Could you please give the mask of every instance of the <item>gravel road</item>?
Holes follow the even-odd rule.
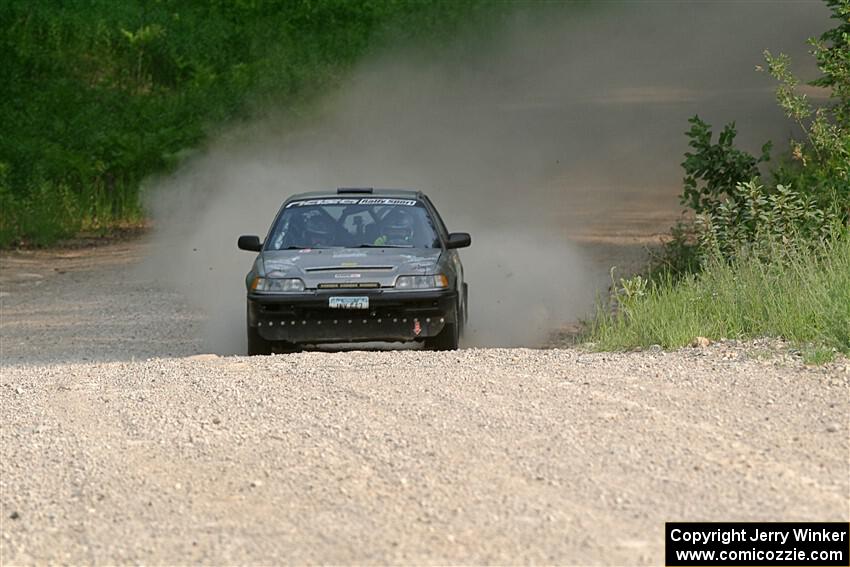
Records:
[[[0,429],[0,563],[170,564],[183,563],[662,564],[665,520],[848,520],[850,516],[850,369],[846,360],[813,369],[770,342],[742,345],[727,343],[672,352],[656,350],[624,354],[593,354],[574,349],[468,349],[456,352],[314,352],[253,358],[200,354],[193,330],[200,322],[178,294],[137,276],[132,267],[141,254],[138,243],[129,242],[91,249],[4,255],[0,283],[2,354]]]

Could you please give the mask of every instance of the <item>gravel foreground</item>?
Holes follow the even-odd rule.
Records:
[[[306,353],[255,358],[202,356],[129,362],[5,366],[0,391],[3,564],[47,563],[102,564],[248,563],[585,564],[663,564],[663,522],[675,520],[848,520],[848,367],[838,364],[814,369],[776,357],[754,358],[737,350],[719,346],[671,353],[591,354],[573,350],[471,349],[454,353],[386,352]]]
[[[850,370],[846,359],[820,367],[807,367],[780,345],[764,342],[618,354],[593,354],[574,349],[467,349],[449,354],[417,351],[306,353],[252,358],[204,354],[197,335],[202,321],[179,294],[133,271],[145,251],[136,241],[87,250],[43,251],[0,255],[0,549],[0,564],[475,564],[663,564],[664,521],[849,520],[850,511]]]

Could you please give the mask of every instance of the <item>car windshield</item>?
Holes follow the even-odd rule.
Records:
[[[276,222],[266,249],[275,250],[334,247],[380,247],[439,248],[440,244],[437,232],[428,211],[421,202],[414,199],[386,198],[331,198],[300,200],[288,203]]]

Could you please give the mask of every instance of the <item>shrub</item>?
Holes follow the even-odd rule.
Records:
[[[726,125],[720,134],[717,143],[713,143],[711,126],[702,120],[697,115],[688,120],[692,126],[686,135],[690,138],[689,145],[694,150],[686,153],[682,166],[685,170],[684,189],[680,201],[698,214],[712,211],[726,200],[737,197],[734,189],[738,184],[749,180],[759,175],[758,164],[769,160],[771,145],[770,141],[764,144],[761,155],[757,158],[735,147],[734,142],[737,133],[734,122]]]
[[[850,122],[850,0],[827,0],[827,4],[832,10],[834,19],[840,22],[838,26],[826,32],[816,39],[808,40],[823,76],[813,82],[814,85],[830,88],[833,100],[837,101],[835,116],[838,121],[846,127]]]
[[[789,156],[774,173],[776,182],[782,184],[792,184],[798,187],[805,187],[810,196],[823,206],[838,205],[844,212],[845,219],[850,208],[850,129],[843,110],[847,103],[841,100],[832,105],[814,109],[805,94],[796,92],[800,81],[790,72],[788,56],[782,54],[774,56],[766,50],[765,56],[770,74],[778,80],[777,101],[788,117],[795,121],[803,134],[803,139],[791,139]]]
[[[834,19],[840,22],[838,26],[809,41],[822,76],[812,84],[831,89],[831,103],[819,108],[814,108],[804,93],[798,93],[799,81],[790,70],[790,60],[784,53],[774,56],[768,51],[764,52],[768,71],[779,83],[776,91],[777,101],[787,116],[795,122],[803,133],[803,138],[791,140],[790,159],[775,172],[776,182],[804,189],[822,205],[837,205],[846,221],[850,218],[850,0],[828,0]]]
[[[813,197],[804,195],[780,184],[770,190],[755,180],[736,185],[729,199],[719,204],[710,211],[698,216],[695,224],[700,253],[704,256],[713,254],[728,261],[740,255],[766,257],[775,254],[770,250],[778,242],[789,248],[793,245],[804,245],[815,248],[823,247],[832,237],[840,217],[835,207],[820,207]]]
[[[682,166],[685,172],[684,187],[680,200],[690,211],[702,219],[701,224],[694,224],[694,216],[679,222],[671,229],[671,238],[664,244],[661,255],[650,270],[653,277],[663,273],[674,278],[700,269],[706,228],[718,224],[725,226],[725,221],[737,216],[732,212],[746,209],[745,196],[738,188],[743,184],[759,176],[758,165],[769,160],[770,142],[765,143],[758,158],[734,146],[737,131],[734,122],[725,125],[715,144],[713,140],[712,126],[696,116],[688,120],[692,127],[686,133],[692,151],[686,152]]]

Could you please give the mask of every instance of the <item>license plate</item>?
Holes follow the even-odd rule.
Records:
[[[353,297],[329,297],[329,307],[337,309],[369,309],[369,298],[364,296],[355,296]]]

